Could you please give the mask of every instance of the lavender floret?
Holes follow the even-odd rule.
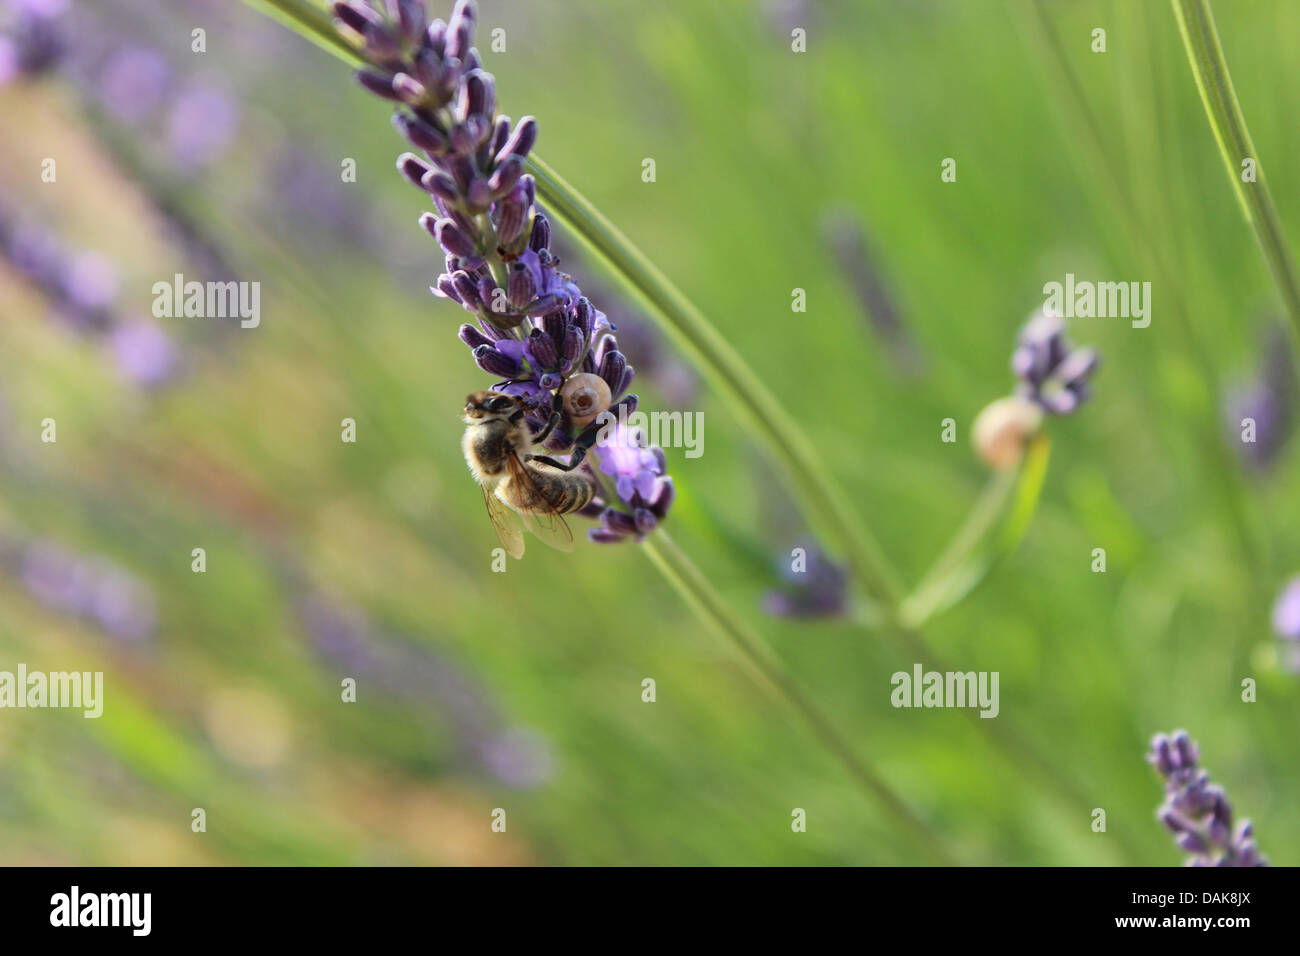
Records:
[[[1185,864],[1192,866],[1246,867],[1267,865],[1255,843],[1252,824],[1246,819],[1234,828],[1232,809],[1222,788],[1210,783],[1209,773],[1199,767],[1199,751],[1185,731],[1179,730],[1170,735],[1155,734],[1147,759],[1165,780],[1166,799],[1157,811],[1157,817],[1170,831],[1179,847],[1189,854]]]
[[[1029,320],[1020,333],[1018,345],[1012,359],[1012,368],[1020,382],[1017,394],[1038,404],[1046,413],[1059,416],[1073,413],[1090,395],[1090,379],[1098,367],[1099,358],[1095,350],[1088,348],[1073,348],[1065,336],[1065,323],[1063,318],[1051,312],[1041,311]]]

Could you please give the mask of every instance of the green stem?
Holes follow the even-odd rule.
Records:
[[[864,528],[842,492],[815,463],[819,460],[812,446],[782,406],[720,331],[616,228],[598,210],[535,154],[528,161],[540,196],[551,214],[576,234],[582,242],[608,264],[623,285],[648,308],[678,347],[701,367],[772,456],[815,530],[839,547],[868,594],[890,610],[896,605],[900,590],[897,579],[875,539]],[[327,12],[309,0],[245,0],[355,66],[362,63],[356,51],[338,35]]]
[[[366,63],[357,50],[334,28],[332,13],[311,0],[243,0],[246,4],[280,23],[309,40],[327,52],[342,59],[354,67],[364,67]]]
[[[642,545],[654,564],[700,617],[731,642],[765,685],[774,690],[802,715],[822,743],[845,767],[858,785],[896,821],[914,836],[934,862],[949,865],[956,862],[932,830],[911,808],[855,751],[831,720],[805,692],[796,679],[757,634],[734,613],[695,565],[664,531],[660,530],[650,536]]]
[[[820,460],[810,443],[782,406],[725,337],[675,285],[610,221],[534,153],[527,161],[548,212],[575,233],[589,250],[601,258],[625,287],[654,315],[677,347],[691,358],[710,378],[779,465],[796,502],[804,508],[815,530],[839,545],[869,596],[887,607],[894,607],[899,591],[897,581],[878,544],[862,526],[844,496],[816,463]]]
[[[1300,283],[1281,222],[1235,92],[1219,38],[1209,0],[1171,0],[1193,74],[1210,124],[1241,207],[1255,234],[1293,324],[1296,344],[1300,346]],[[1248,158],[1255,160],[1255,182],[1243,182],[1241,163]]]

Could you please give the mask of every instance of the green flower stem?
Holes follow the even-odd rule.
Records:
[[[1214,133],[1231,182],[1246,218],[1252,227],[1293,324],[1296,344],[1300,347],[1300,282],[1280,218],[1236,95],[1217,31],[1209,0],[1170,0],[1188,56],[1189,61],[1211,128]],[[1248,158],[1255,161],[1255,182],[1245,182],[1242,178],[1242,161]]]
[[[534,153],[527,161],[548,212],[577,235],[588,249],[605,261],[621,284],[653,314],[677,347],[697,364],[711,379],[779,465],[796,502],[804,509],[816,530],[841,547],[855,575],[870,596],[887,608],[895,606],[899,592],[897,580],[877,543],[862,526],[844,496],[816,464],[819,459],[806,437],[727,339],[673,283],[597,209]]]
[[[1050,439],[1044,431],[1031,440],[1018,471],[992,474],[980,497],[944,551],[914,590],[904,599],[899,608],[899,622],[907,628],[919,629],[933,616],[962,600],[1005,558],[1011,554],[1022,540],[1034,515],[1045,479],[1050,453]]]
[[[243,0],[246,4],[282,24],[331,54],[342,59],[350,65],[359,68],[368,65],[359,53],[334,27],[332,12],[312,0]]]
[[[858,785],[898,823],[912,835],[934,862],[951,866],[956,862],[933,831],[889,785],[860,757],[831,720],[805,692],[796,679],[758,635],[735,614],[689,558],[664,531],[659,530],[647,538],[642,547],[655,565],[699,616],[730,641],[763,684],[774,690],[801,713],[823,745],[843,764]]]

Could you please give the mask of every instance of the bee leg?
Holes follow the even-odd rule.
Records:
[[[530,456],[530,460],[549,465],[563,471],[571,471],[575,469],[583,462],[590,447],[595,443],[597,434],[593,432],[590,436],[579,438],[575,444],[569,463],[565,464],[549,456],[540,456],[534,455]]]
[[[546,425],[538,435],[534,436],[533,440],[535,444],[540,444],[546,440],[560,420],[561,410],[563,406],[563,397],[557,392],[553,400],[553,406],[551,415]]]

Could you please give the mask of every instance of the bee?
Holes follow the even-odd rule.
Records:
[[[568,465],[548,456],[531,454],[531,449],[546,439],[559,421],[561,403],[558,397],[547,425],[535,436],[525,419],[526,409],[516,397],[497,391],[481,391],[468,395],[463,418],[468,427],[461,444],[469,469],[482,488],[489,517],[506,552],[519,559],[525,550],[520,522],[550,546],[567,551],[573,549],[573,536],[562,516],[585,507],[597,493],[594,477],[578,470],[590,444],[579,441]]]

